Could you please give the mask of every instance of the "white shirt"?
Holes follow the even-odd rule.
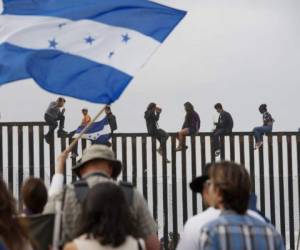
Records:
[[[203,226],[209,222],[215,219],[221,214],[221,210],[220,209],[216,209],[212,207],[210,207],[203,212],[199,214],[194,216],[187,221],[184,227],[183,233],[181,234],[180,241],[177,247],[177,250],[199,250],[200,248],[200,231]],[[247,214],[250,216],[254,217],[262,221],[265,221],[263,217],[261,216],[256,212],[252,210],[247,210]]]

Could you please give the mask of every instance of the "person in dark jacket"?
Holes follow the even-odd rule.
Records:
[[[111,130],[111,135],[113,134],[116,129],[117,131],[117,125],[116,116],[112,113],[111,108],[110,106],[106,106],[105,109],[106,117]],[[104,144],[108,146],[110,147],[111,146],[111,142],[110,141],[106,141],[108,142]]]
[[[151,102],[148,106],[147,109],[144,114],[144,117],[146,121],[147,130],[149,134],[150,135],[155,137],[160,143],[160,145],[158,149],[157,148],[158,153],[162,155],[162,145],[167,142],[168,136],[169,136],[167,132],[162,129],[159,128],[158,123],[158,122],[162,109],[158,107],[155,103]]]
[[[232,117],[230,113],[224,110],[221,103],[217,103],[214,107],[219,114],[219,118],[217,123],[215,124],[216,126],[216,128],[214,132],[213,133],[213,138],[212,144],[213,142],[213,148],[215,155],[215,156],[219,156],[220,152],[220,136],[224,136],[224,135],[232,133],[233,125],[233,121]]]
[[[272,131],[274,120],[271,115],[267,110],[267,105],[265,104],[261,104],[259,107],[259,111],[263,116],[263,126],[255,127],[253,130],[253,131],[255,138],[256,143],[255,148],[256,149],[260,148],[262,146],[263,142],[263,134],[267,133],[272,132]]]
[[[193,105],[189,102],[185,102],[184,106],[186,113],[185,119],[181,130],[178,133],[177,138],[179,142],[178,147],[177,145],[176,151],[179,151],[187,148],[188,147],[183,145],[185,136],[190,135],[194,135],[199,131],[200,127],[200,118],[198,114],[194,109]]]
[[[44,115],[44,118],[47,124],[48,126],[49,124],[49,129],[48,133],[44,136],[46,141],[49,145],[50,142],[52,137],[53,139],[54,131],[58,125],[58,120],[59,122],[59,128],[57,133],[58,137],[64,137],[68,135],[68,133],[67,132],[63,130],[64,126],[65,116],[64,117],[65,108],[63,108],[66,101],[63,97],[59,97],[55,102],[51,102],[48,107]]]

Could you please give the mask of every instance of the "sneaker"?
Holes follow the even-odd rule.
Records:
[[[78,154],[73,152],[70,157],[73,159],[76,159],[78,155]]]
[[[57,131],[57,136],[60,137],[67,137],[68,136],[68,132],[67,132],[62,129],[61,129]]]
[[[254,146],[254,150],[259,149],[263,144],[262,140],[261,142],[256,143],[255,148]]]
[[[216,150],[215,153],[215,157],[218,157],[220,154],[220,150]]]
[[[180,151],[185,150],[189,147],[185,145],[186,146],[181,147],[183,146],[178,146],[176,149],[176,151]]]

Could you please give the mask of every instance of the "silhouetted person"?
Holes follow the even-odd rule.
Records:
[[[232,133],[233,125],[233,121],[232,117],[230,113],[224,110],[221,103],[217,103],[214,107],[219,114],[218,122],[214,125],[216,125],[216,128],[214,132],[213,133],[213,138],[212,144],[213,142],[213,149],[216,157],[217,156],[220,154],[220,136],[224,136],[224,135]]]
[[[274,120],[271,115],[267,110],[267,105],[265,104],[261,104],[259,107],[259,111],[263,116],[263,125],[258,127],[255,127],[253,130],[254,135],[256,143],[255,148],[256,149],[257,149],[262,146],[263,142],[263,136],[265,133],[269,133],[272,132],[272,131]]]
[[[185,119],[181,130],[178,133],[177,138],[179,142],[177,147],[175,151],[179,151],[187,148],[187,146],[184,147],[183,142],[184,144],[184,138],[188,135],[194,135],[199,131],[200,127],[200,118],[198,114],[194,109],[193,105],[189,102],[185,102],[184,106],[186,113]]]
[[[64,117],[65,108],[63,108],[66,101],[63,97],[59,97],[55,102],[51,102],[48,107],[45,113],[44,118],[46,122],[49,126],[49,130],[47,134],[45,135],[45,139],[48,144],[50,143],[51,138],[53,138],[54,132],[54,131],[58,125],[58,120],[59,122],[59,128],[57,132],[57,136],[60,137],[64,137],[68,135],[68,133],[67,132],[63,130],[64,126],[65,116]]]
[[[165,144],[168,138],[168,133],[164,131],[165,130],[159,128],[158,123],[162,109],[158,107],[155,103],[154,104],[153,102],[148,105],[147,109],[144,114],[144,117],[146,121],[147,130],[149,134],[150,135],[155,137],[160,143],[160,145],[158,149],[157,150],[159,154],[162,154],[162,145]]]

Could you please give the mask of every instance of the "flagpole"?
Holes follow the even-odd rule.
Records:
[[[68,153],[72,151],[73,147],[75,146],[78,141],[83,135],[91,126],[100,116],[104,111],[106,107],[106,104],[96,115],[84,128],[76,138],[72,142],[67,148],[66,150]]]

